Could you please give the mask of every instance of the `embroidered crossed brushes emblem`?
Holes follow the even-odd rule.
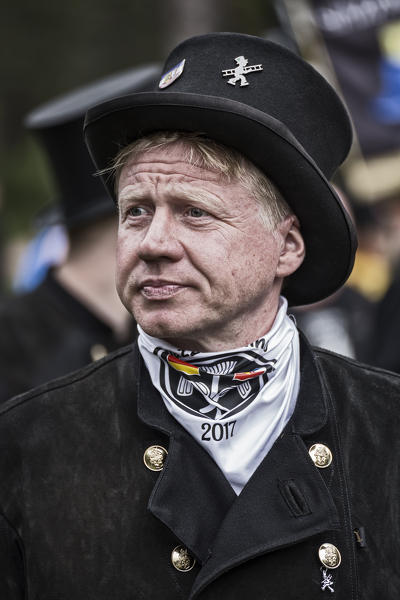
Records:
[[[328,588],[330,592],[334,592],[333,586],[334,584],[333,578],[332,574],[328,574],[328,573],[326,569],[322,569],[322,573],[321,590],[324,591]]]
[[[259,71],[263,70],[262,64],[248,66],[248,60],[243,56],[239,56],[235,58],[235,60],[238,66],[233,69],[222,70],[223,77],[229,76],[233,75],[233,77],[227,81],[227,83],[235,86],[236,82],[240,81],[240,87],[249,85],[245,75],[252,72]]]

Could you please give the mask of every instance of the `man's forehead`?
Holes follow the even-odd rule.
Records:
[[[122,169],[119,180],[118,201],[120,206],[126,202],[148,198],[161,193],[167,198],[191,200],[195,202],[224,212],[231,206],[231,202],[227,202],[227,195],[231,200],[233,196],[238,199],[249,195],[248,191],[238,179],[206,166],[192,164],[187,148],[174,143],[167,146],[133,154]]]
[[[190,150],[180,142],[166,146],[134,153],[127,159],[126,163],[121,170],[121,179],[130,178],[144,174],[173,174],[182,175],[188,179],[204,179],[208,181],[226,183],[228,177],[220,171],[201,164],[196,158],[191,158]]]

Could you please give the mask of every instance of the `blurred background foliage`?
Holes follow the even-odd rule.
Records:
[[[3,240],[7,242],[16,236],[28,236],[32,234],[32,222],[39,209],[51,201],[54,188],[40,148],[23,126],[24,116],[35,107],[59,95],[104,76],[146,62],[163,61],[171,48],[178,42],[188,36],[211,31],[239,31],[260,36],[276,22],[273,4],[270,0],[113,0],[96,0],[57,2],[46,0],[6,2],[2,0],[0,23],[1,50],[0,55],[1,88],[0,95],[0,196],[2,221],[1,226]]]

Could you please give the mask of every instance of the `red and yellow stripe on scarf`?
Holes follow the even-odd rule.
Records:
[[[197,367],[189,363],[183,361],[170,354],[167,357],[168,364],[176,370],[184,373],[191,376],[194,375],[200,375],[200,369]]]

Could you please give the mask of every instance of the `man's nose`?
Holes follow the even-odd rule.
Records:
[[[149,261],[157,260],[164,258],[171,260],[179,260],[182,255],[183,249],[177,237],[177,228],[174,217],[166,209],[156,209],[149,226],[146,231],[139,247],[139,256],[142,260]]]

